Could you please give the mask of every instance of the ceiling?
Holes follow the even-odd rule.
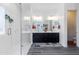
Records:
[[[26,15],[44,15],[42,16],[49,15],[57,15],[62,13],[60,12],[62,12],[64,8],[64,4],[62,3],[23,3],[22,6],[22,10],[23,16]]]

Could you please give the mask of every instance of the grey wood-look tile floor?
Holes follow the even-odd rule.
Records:
[[[31,46],[30,51],[29,49],[28,55],[79,55],[79,48],[75,47],[76,48],[70,48],[58,47],[37,47]]]

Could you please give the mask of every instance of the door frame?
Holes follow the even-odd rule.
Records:
[[[75,16],[76,19],[75,20],[76,24],[75,22],[76,30],[76,46],[74,47],[77,47],[77,10],[75,9],[76,10],[70,9],[72,10],[67,10],[67,45],[69,48],[68,43],[68,39],[69,41],[68,36],[68,12],[71,11],[75,11],[76,13],[76,18]]]

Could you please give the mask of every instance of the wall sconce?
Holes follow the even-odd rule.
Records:
[[[5,16],[5,20],[6,19],[10,22],[8,23],[12,23],[14,21],[12,20],[14,19],[10,18],[11,17],[6,14]]]

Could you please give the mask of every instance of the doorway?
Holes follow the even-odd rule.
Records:
[[[68,41],[68,47],[76,47],[76,10],[68,10],[67,15],[67,29]]]

